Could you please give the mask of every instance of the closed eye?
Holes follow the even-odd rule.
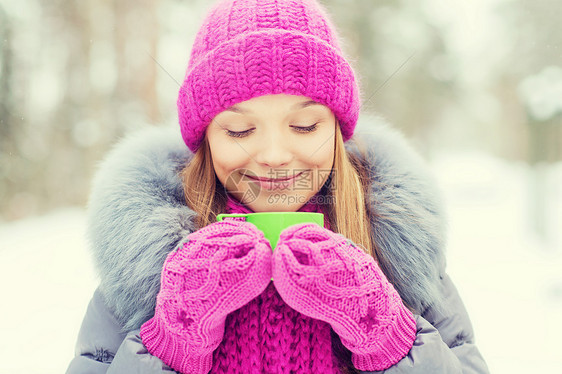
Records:
[[[296,131],[302,133],[309,133],[314,131],[317,129],[318,123],[312,124],[314,125],[304,127],[300,126],[290,126]]]
[[[238,131],[233,131],[226,129],[225,129],[228,136],[238,138],[242,138],[247,136],[251,134],[254,130],[255,129],[250,129],[242,131],[236,132]]]

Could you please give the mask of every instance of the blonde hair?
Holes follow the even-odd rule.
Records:
[[[332,231],[339,233],[364,248],[364,250],[378,260],[378,255],[371,230],[370,218],[370,205],[365,198],[368,194],[369,180],[364,166],[360,157],[346,151],[340,128],[336,125],[334,162],[331,175],[320,191],[325,197],[323,207]],[[196,214],[195,224],[198,229],[216,221],[216,215],[225,212],[227,196],[215,174],[209,145],[205,137],[199,149],[182,171],[182,178],[186,203]]]
[[[330,183],[327,187],[326,195],[330,198],[325,199],[331,203],[326,206],[327,214],[331,230],[341,234],[362,247],[367,252],[377,259],[376,252],[371,233],[371,226],[369,217],[371,212],[366,200],[368,194],[369,182],[365,167],[362,163],[360,157],[346,151],[342,135],[338,125],[336,126],[335,137],[335,148],[334,163]]]
[[[217,188],[220,183],[217,178],[214,170],[211,153],[206,136],[201,145],[194,155],[181,172],[184,194],[187,206],[193,210],[196,214],[195,223],[196,228],[199,229],[216,221],[216,216],[225,211],[226,205],[226,196],[222,188]]]

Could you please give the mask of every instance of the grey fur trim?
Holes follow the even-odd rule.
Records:
[[[179,172],[191,154],[183,142],[178,129],[153,127],[136,133],[118,144],[103,162],[95,179],[89,203],[88,234],[100,280],[100,287],[109,307],[126,331],[136,329],[153,315],[157,294],[159,290],[161,269],[167,255],[187,235],[194,230],[193,219],[195,214],[185,204]],[[391,265],[386,271],[404,300],[419,313],[429,305],[438,305],[440,301],[439,278],[444,268],[445,221],[435,184],[421,159],[408,145],[401,135],[374,118],[365,126],[359,125],[355,135],[366,145],[368,165],[373,182],[370,199],[378,216],[371,219],[377,242],[385,257]],[[352,153],[358,150],[350,142],[348,148]]]
[[[185,205],[182,186],[178,173],[191,155],[182,140],[179,131],[159,128],[149,128],[126,139],[109,153],[95,178],[89,203],[88,232],[94,259],[100,278],[100,287],[108,305],[126,332],[137,328],[153,315],[160,284],[161,268],[168,253],[173,250],[178,242],[194,230],[193,222],[194,212]]]
[[[439,281],[444,272],[445,264],[446,226],[445,214],[436,182],[424,162],[408,144],[402,135],[377,118],[373,118],[370,126],[361,131],[361,127],[356,131],[362,133],[357,138],[365,147],[371,182],[370,199],[376,215],[370,219],[377,245],[391,267],[383,269],[392,281],[404,301],[419,313],[429,306],[439,307],[440,300]],[[356,152],[358,147],[350,146],[348,150]]]

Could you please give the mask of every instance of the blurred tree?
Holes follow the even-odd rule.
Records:
[[[374,2],[369,0],[331,0],[325,2],[347,43],[344,47],[351,59],[360,77],[363,103],[362,110],[383,116],[418,141],[417,146],[422,151],[426,151],[434,145],[431,134],[443,111],[447,106],[447,101],[455,100],[456,92],[454,70],[443,37],[443,32],[438,25],[432,24],[423,7],[423,2],[414,2],[406,0],[383,0]]]
[[[562,99],[562,92],[555,90],[562,84],[559,71],[562,71],[562,35],[559,18],[562,14],[562,2],[545,0],[530,1],[516,0],[501,4],[496,11],[502,12],[511,41],[505,52],[505,64],[497,67],[497,92],[502,96],[505,108],[517,108],[516,117],[511,116],[512,120],[505,132],[508,137],[512,137],[516,145],[514,152],[518,151],[517,158],[525,159],[532,164],[540,162],[552,162],[562,160],[562,108],[556,109]],[[522,133],[528,135],[521,138]]]
[[[156,56],[156,46],[160,37],[158,29],[158,0],[128,1],[85,1],[55,0],[48,2],[30,0],[24,8],[12,7],[12,13],[20,19],[15,23],[10,22],[10,17],[0,12],[0,32],[2,44],[0,59],[0,93],[1,97],[0,162],[2,177],[0,188],[0,218],[12,219],[45,211],[61,205],[85,204],[95,165],[110,146],[128,129],[147,123],[160,123],[157,94],[156,65],[150,56]],[[17,50],[12,54],[10,32],[12,23],[17,34]],[[15,74],[11,74],[11,66],[19,66]]]
[[[498,75],[500,84],[497,90],[509,99],[506,104],[517,109],[519,115],[511,126],[511,131],[506,131],[508,139],[514,136],[510,134],[527,133],[526,137],[516,138],[521,149],[526,150],[518,157],[525,159],[532,167],[528,182],[528,200],[529,220],[536,233],[543,239],[547,239],[552,235],[547,226],[548,219],[549,193],[547,164],[562,160],[562,34],[560,24],[560,18],[562,14],[562,3],[558,1],[539,0],[533,1],[516,0],[505,4],[497,10],[503,13],[509,33],[513,39],[512,47],[506,51],[506,64]],[[509,91],[518,93],[518,95],[504,94]]]
[[[0,152],[6,153],[10,136],[11,129],[10,125],[12,122],[10,118],[11,115],[10,108],[13,103],[13,99],[11,93],[12,62],[11,31],[11,22],[0,3],[0,42],[1,46],[0,51]]]
[[[13,101],[11,85],[12,81],[12,62],[13,57],[12,52],[11,22],[0,3],[0,102],[0,201],[6,201],[9,195],[8,180],[10,176],[10,168],[12,156],[15,152],[11,141],[13,130],[12,126],[14,122],[12,118],[12,111]],[[0,209],[5,204],[1,203]]]
[[[136,118],[147,123],[158,123],[160,117],[156,87],[156,71],[158,67],[152,58],[157,55],[157,46],[160,36],[158,25],[158,0],[126,0],[113,2],[114,23],[115,31],[113,35],[116,55],[117,81],[113,94],[114,103],[118,103],[122,107],[115,113],[122,126],[126,126],[126,122]],[[126,113],[132,111],[137,113]]]

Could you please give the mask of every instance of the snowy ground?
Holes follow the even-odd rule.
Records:
[[[544,228],[546,238],[540,239],[531,229],[532,203],[529,197],[529,190],[535,189],[536,174],[525,165],[508,164],[477,153],[458,156],[448,156],[434,162],[434,170],[446,195],[450,219],[450,233],[448,255],[448,269],[464,300],[475,328],[477,343],[488,363],[492,373],[562,373],[562,356],[560,352],[560,338],[562,332],[562,234],[562,165],[551,166],[544,174],[546,186],[544,191],[548,207]]]
[[[432,164],[446,195],[450,219],[449,272],[459,288],[475,327],[478,345],[488,362],[492,373],[562,372],[562,357],[559,352],[562,324],[558,322],[562,314],[562,235],[559,231],[562,223],[562,165],[551,166],[545,173],[548,212],[545,238],[541,239],[529,229],[531,212],[528,194],[532,174],[524,165],[508,164],[480,154],[438,156]],[[97,283],[84,239],[85,216],[82,209],[70,208],[56,211],[50,214],[0,226],[0,290],[3,302],[0,314],[0,374],[63,373],[72,357],[77,333],[89,299]]]

